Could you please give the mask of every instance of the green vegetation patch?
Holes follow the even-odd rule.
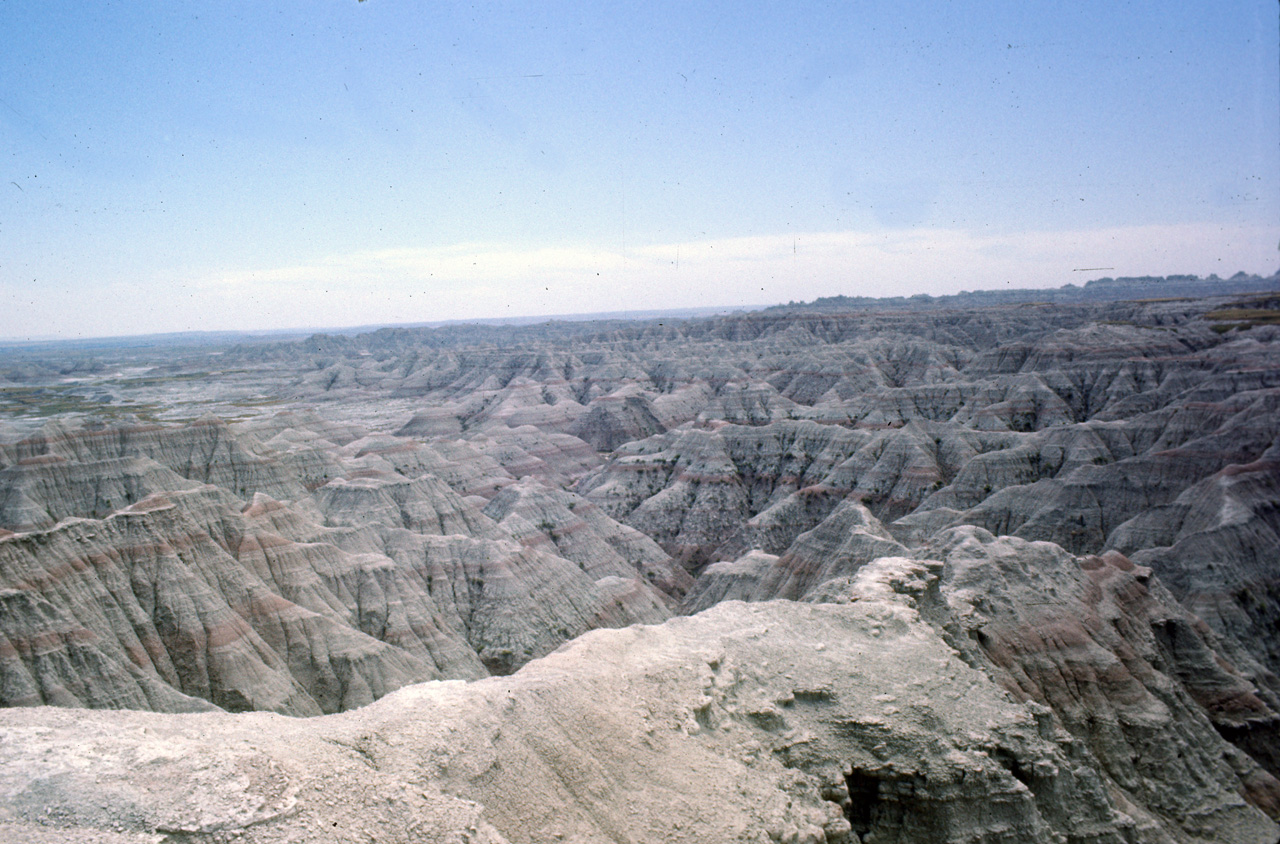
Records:
[[[189,373],[183,373],[152,375],[141,376],[122,379],[119,383],[121,387],[128,388],[158,386],[175,382],[183,382],[203,380],[210,377],[210,372],[193,372]]]
[[[269,407],[280,405],[284,403],[284,399],[272,397],[259,397],[236,400],[228,402],[231,406],[239,408],[246,408]]]
[[[1216,323],[1211,329],[1220,334],[1233,330],[1244,330],[1261,325],[1280,325],[1280,295],[1269,294],[1239,300],[1230,306],[1206,313],[1205,318]]]
[[[117,404],[107,403],[89,398],[72,391],[48,387],[19,387],[15,388],[0,388],[0,412],[16,416],[45,418],[71,414],[82,414],[108,418],[135,417],[147,421],[157,421],[157,415],[164,409],[154,403],[124,402]]]

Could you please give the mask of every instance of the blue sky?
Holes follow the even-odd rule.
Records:
[[[403,0],[185,3],[0,0],[0,337],[89,336],[177,330],[325,326],[665,307],[757,305],[829,295],[886,295],[1081,282],[1097,275],[1274,272],[1280,263],[1280,60],[1274,2],[651,3],[647,4],[411,3]]]

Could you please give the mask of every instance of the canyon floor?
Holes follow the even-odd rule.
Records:
[[[1270,844],[1280,841],[1280,303],[1272,278],[1260,293],[1133,300],[850,310],[799,306],[712,318],[404,328],[219,345],[145,343],[9,348],[0,362],[0,840],[30,842],[708,842],[1088,842]]]

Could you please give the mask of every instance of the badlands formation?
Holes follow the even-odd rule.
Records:
[[[1064,844],[1275,844],[1280,829],[1280,296],[1264,294],[1113,302],[847,311],[799,306],[707,319],[401,329],[239,345],[16,350],[0,361],[0,841],[23,842],[769,842],[1052,842]]]

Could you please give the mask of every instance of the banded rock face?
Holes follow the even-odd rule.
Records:
[[[50,531],[16,534],[0,543],[4,583],[18,585],[58,613],[75,633],[56,642],[37,639],[21,652],[28,671],[37,678],[49,659],[70,660],[72,642],[90,643],[107,658],[110,673],[81,672],[88,695],[60,702],[93,706],[99,696],[94,687],[112,674],[143,672],[153,680],[226,709],[268,709],[294,714],[312,714],[365,703],[405,683],[440,675],[434,667],[352,629],[330,606],[319,612],[289,601],[220,546],[186,510],[219,506],[220,493],[207,487],[183,495],[154,496],[104,520],[72,520]],[[55,702],[45,690],[37,698],[8,703]]]
[[[0,712],[0,829],[10,840],[102,835],[122,844],[166,835],[201,840],[230,835],[249,844],[281,844],[331,836],[397,842],[462,838],[475,841],[785,841],[1010,842],[1064,840],[1083,842],[1271,842],[1280,828],[1239,797],[1239,777],[1227,764],[1212,764],[1200,771],[1195,809],[1169,821],[1148,811],[1144,792],[1119,790],[1086,746],[1060,727],[1048,708],[1012,701],[984,672],[968,666],[923,617],[931,569],[909,560],[885,560],[863,569],[844,604],[725,603],[693,618],[589,634],[510,677],[413,686],[354,712],[299,722],[265,714],[168,716],[100,712],[74,716],[55,709]],[[1206,821],[1193,832],[1183,824],[1191,814]]]
[[[175,712],[212,710],[217,708],[202,699],[185,695],[131,662],[122,662],[117,655],[99,647],[91,631],[31,590],[7,589],[0,593],[0,686],[7,706],[49,705],[111,709],[150,709]]]
[[[1148,512],[1118,527],[1110,540],[1116,547],[1129,550],[1135,562],[1149,566],[1176,597],[1219,636],[1228,659],[1257,687],[1272,709],[1280,710],[1280,647],[1276,635],[1266,633],[1277,629],[1280,600],[1280,574],[1277,570],[1277,550],[1280,546],[1280,519],[1276,516],[1280,500],[1280,464],[1274,447],[1260,461],[1226,468],[1183,492],[1174,502]],[[1274,772],[1280,772],[1280,739],[1274,733],[1276,726],[1260,730],[1257,725],[1226,725],[1223,729],[1234,735]]]
[[[535,481],[525,480],[506,488],[487,504],[484,513],[497,521],[499,526],[528,547],[543,547],[576,564],[594,578],[611,577],[634,578],[638,575],[668,596],[679,600],[694,582],[655,542],[636,530],[613,520],[588,501],[573,493],[549,488]]]
[[[57,455],[48,454],[21,459],[0,470],[0,524],[13,531],[48,528],[68,517],[100,517],[137,502],[154,493],[195,488],[200,486],[147,457],[130,456],[84,461],[70,461]]]
[[[867,508],[847,498],[826,518],[810,531],[800,534],[779,558],[753,551],[733,563],[718,563],[709,568],[698,580],[685,606],[686,611],[695,612],[708,607],[724,597],[753,601],[781,598],[800,600],[828,581],[851,576],[864,565],[882,557],[893,557],[908,553],[907,549],[895,540]],[[739,581],[731,587],[725,583],[731,579]],[[766,557],[770,561],[767,566],[760,565]]]
[[[5,673],[0,698],[7,705],[121,706],[182,710],[210,706],[310,715],[362,706],[408,683],[443,677],[471,678],[510,671],[594,626],[662,621],[690,582],[650,540],[598,513],[591,516],[596,542],[630,555],[593,572],[561,556],[554,545],[528,549],[428,469],[438,469],[463,488],[477,476],[441,451],[483,467],[484,451],[434,448],[401,440],[400,448],[303,415],[237,434],[213,419],[191,426],[47,427],[40,435],[7,445],[6,488],[0,507],[7,528],[0,540],[0,583],[7,591]],[[574,438],[550,439],[535,431],[514,430],[498,440],[508,448],[488,463],[507,484],[515,482],[499,460],[521,472],[575,471]],[[281,501],[266,491],[289,491],[295,498]],[[211,478],[231,484],[232,490],[193,478]]]
[[[495,538],[500,535],[490,520],[440,480],[431,475],[422,475],[412,481],[397,473],[360,473],[358,477],[334,479],[316,491],[312,498],[329,526],[358,526],[375,525],[380,528],[405,529],[418,533],[437,535],[457,534],[482,538]]]
[[[970,665],[981,668],[1018,699],[1045,705],[1089,748],[1101,770],[1138,805],[1147,806],[1156,817],[1173,818],[1197,836],[1214,825],[1197,778],[1201,769],[1223,766],[1235,771],[1250,802],[1280,816],[1280,790],[1273,749],[1280,738],[1280,707],[1275,706],[1274,677],[1254,659],[1239,660],[1240,640],[1215,634],[1163,587],[1148,568],[1137,566],[1116,552],[1078,559],[1054,544],[994,536],[978,527],[966,526],[937,533],[925,554],[942,562],[912,562],[907,568],[933,574],[890,584],[893,590],[914,596],[923,615],[941,628]],[[731,598],[759,601],[781,596],[824,602],[846,602],[862,598],[893,555],[907,553],[865,509],[845,503],[817,528],[799,537],[782,557],[754,551],[733,562],[712,564],[699,578],[685,606],[694,612]]]
[[[35,457],[50,456],[73,462],[95,461],[115,458],[146,457],[192,481],[214,484],[240,496],[260,491],[278,498],[295,498],[305,493],[305,488],[281,462],[255,452],[252,445],[235,436],[225,422],[213,417],[206,417],[184,426],[90,424],[72,427],[58,422],[48,423],[39,433],[11,445],[0,453],[0,462],[6,465]]]
[[[639,395],[615,395],[592,403],[591,409],[577,418],[569,432],[589,443],[598,451],[609,452],[624,443],[666,431],[665,427],[655,413],[652,402]]]
[[[945,561],[940,587],[953,616],[954,640],[971,664],[980,665],[1016,698],[1047,704],[1069,731],[1083,741],[1108,776],[1138,804],[1198,835],[1213,834],[1216,801],[1199,777],[1207,770],[1235,771],[1240,783],[1234,790],[1275,816],[1280,814],[1280,782],[1260,765],[1270,761],[1251,757],[1222,740],[1276,735],[1280,714],[1260,696],[1258,687],[1228,662],[1218,640],[1203,622],[1181,607],[1150,572],[1116,552],[1076,559],[1053,544],[994,537],[980,529],[964,526],[938,536],[932,552]]]

